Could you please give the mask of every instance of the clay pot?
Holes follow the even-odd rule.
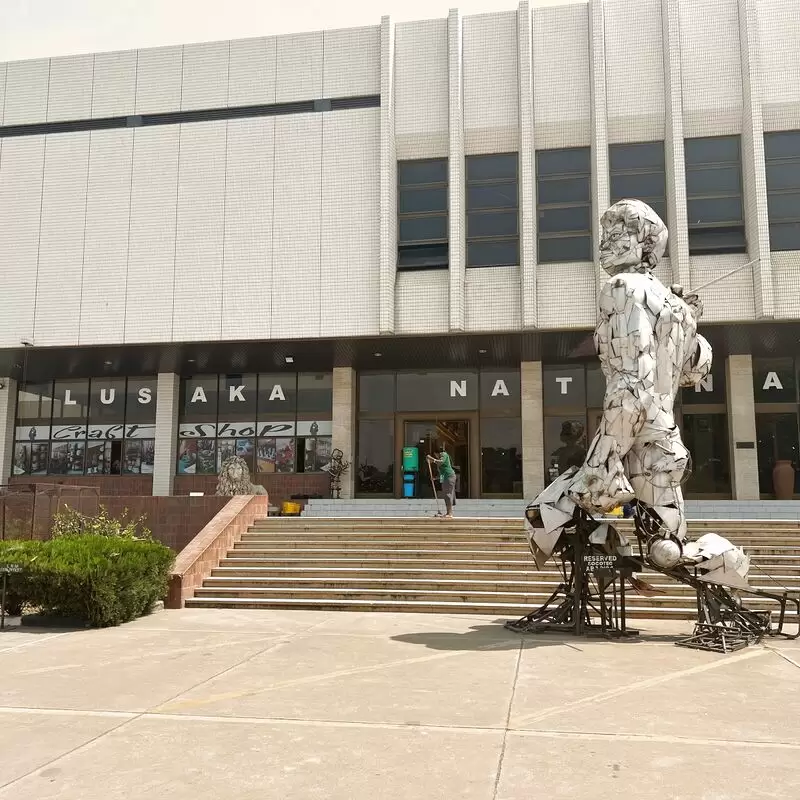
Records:
[[[772,474],[774,491],[777,500],[791,500],[794,492],[795,475],[795,471],[791,461],[787,460],[778,460],[774,465]]]

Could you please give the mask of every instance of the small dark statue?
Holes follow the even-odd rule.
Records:
[[[323,471],[328,472],[330,476],[331,496],[334,499],[341,499],[341,476],[346,472],[350,465],[350,462],[345,461],[343,452],[337,448],[332,451],[330,463],[322,467]]]

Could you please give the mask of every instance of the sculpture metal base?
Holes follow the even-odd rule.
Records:
[[[719,653],[729,653],[743,649],[749,645],[758,643],[768,631],[764,631],[759,635],[750,635],[743,628],[736,624],[720,624],[696,623],[693,633],[690,637],[674,642],[677,646]],[[767,619],[767,630],[770,625]]]
[[[610,639],[637,636],[639,632],[627,626],[625,582],[646,565],[651,569],[696,590],[697,621],[692,635],[675,643],[679,646],[721,653],[733,652],[761,641],[767,636],[794,639],[800,638],[800,597],[790,596],[788,592],[772,593],[757,589],[739,590],[750,596],[772,600],[777,603],[777,622],[773,624],[773,612],[749,609],[727,587],[703,581],[697,571],[681,566],[666,571],[644,557],[648,537],[639,517],[635,518],[640,559],[607,555],[588,544],[590,533],[598,523],[583,511],[577,510],[574,520],[562,535],[558,555],[564,580],[543,605],[518,620],[505,623],[505,627],[517,633],[563,632],[578,636],[599,635]],[[791,635],[784,631],[788,606],[794,611],[798,631]]]
[[[505,627],[517,633],[561,632],[579,636],[600,636],[606,638],[638,637],[639,631],[628,627],[626,613],[626,587],[624,582],[643,566],[633,559],[610,556],[586,544],[595,523],[587,514],[578,511],[573,526],[563,534],[565,541],[560,556],[564,580],[542,606],[517,620],[506,622]]]

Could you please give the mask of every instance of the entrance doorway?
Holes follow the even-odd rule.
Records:
[[[403,432],[402,447],[419,447],[419,477],[418,496],[424,498],[432,498],[433,494],[428,469],[425,460],[426,456],[433,453],[437,445],[442,444],[449,455],[456,473],[457,497],[470,497],[470,421],[466,419],[428,420],[403,420]],[[395,487],[399,497],[399,487]]]

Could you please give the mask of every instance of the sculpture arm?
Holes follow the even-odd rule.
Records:
[[[646,418],[646,411],[643,400],[652,390],[655,365],[655,346],[652,320],[646,308],[643,293],[637,288],[618,278],[607,282],[601,290],[599,301],[601,317],[595,333],[596,348],[607,380],[603,416],[589,455],[591,458],[602,436],[608,436],[615,440],[615,450],[621,458],[629,451]],[[607,445],[599,449],[605,454]]]
[[[712,350],[710,345],[703,335],[696,334],[696,340],[695,347],[690,354],[687,355],[682,366],[680,381],[680,386],[685,388],[696,385],[710,373],[712,365]]]

